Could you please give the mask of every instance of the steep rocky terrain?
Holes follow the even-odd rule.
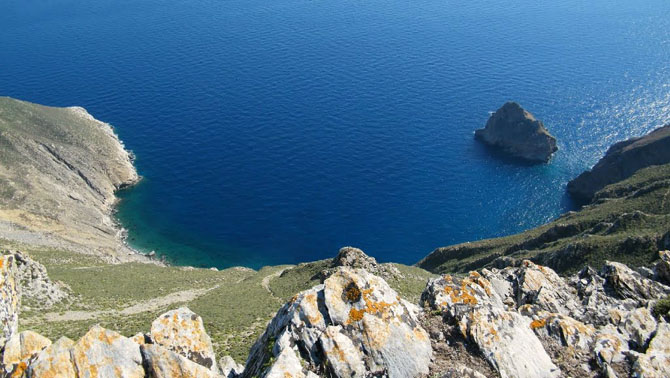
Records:
[[[126,336],[95,324],[78,341],[59,336],[55,342],[31,330],[18,332],[18,297],[15,255],[0,257],[0,318],[4,327],[0,336],[3,372],[12,377],[316,377],[530,377],[582,376],[587,377],[667,377],[670,373],[670,281],[670,251],[661,251],[655,265],[643,271],[646,277],[620,263],[607,262],[599,273],[588,266],[572,277],[562,278],[549,268],[524,260],[518,267],[473,271],[464,276],[446,275],[430,279],[416,304],[404,299],[382,278],[352,264],[338,266],[322,271],[323,282],[294,296],[279,309],[255,343],[244,365],[227,356],[218,357],[202,318],[188,308],[180,307],[159,315],[145,331]],[[358,262],[369,263],[362,251],[354,250]]]
[[[29,243],[74,249],[80,252],[109,256],[110,261],[137,259],[122,243],[120,232],[112,217],[112,212],[116,199],[113,192],[137,181],[138,177],[129,154],[118,139],[110,125],[96,120],[81,107],[58,108],[48,107],[0,96],[0,237]]]
[[[541,121],[537,120],[533,115],[525,110],[518,104],[514,102],[507,102],[502,107],[492,114],[483,129],[476,130],[475,138],[489,145],[499,148],[509,155],[532,162],[547,162],[553,153],[557,151],[556,140],[546,129]]]
[[[623,180],[631,176],[640,169],[654,165],[670,164],[670,124],[657,129],[642,137],[631,139],[617,143],[611,146],[603,158],[589,171],[583,173],[568,183],[568,192],[577,200],[582,203],[589,203],[597,193],[606,186]]]

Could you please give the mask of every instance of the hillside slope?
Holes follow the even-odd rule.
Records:
[[[552,222],[516,235],[461,244],[436,249],[416,265],[433,272],[463,272],[488,266],[506,266],[525,258],[550,267],[562,273],[575,271],[587,263],[598,268],[607,260],[619,261],[635,266],[646,265],[655,260],[658,249],[667,249],[670,245],[670,164],[654,166],[641,170],[626,180],[607,186],[596,194],[591,204],[576,212],[569,212]]]
[[[116,202],[115,191],[136,182],[138,178],[129,153],[118,139],[110,125],[96,120],[81,107],[60,108],[48,107],[0,96],[0,237],[25,241],[29,243],[65,247],[87,253],[113,256],[112,260],[135,258],[121,241],[120,232],[112,217],[113,206]]]

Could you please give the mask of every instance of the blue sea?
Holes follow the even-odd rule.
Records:
[[[129,244],[144,252],[154,250],[176,264],[223,267],[242,265],[257,268],[264,265],[316,260],[334,256],[341,246],[354,245],[382,261],[414,263],[439,246],[515,233],[546,222],[575,207],[565,193],[566,182],[594,164],[612,143],[647,132],[670,121],[670,1],[664,0],[178,0],[4,0],[0,2],[0,94],[54,106],[81,105],[97,118],[112,124],[124,142],[137,156],[136,165],[144,180],[135,187],[122,193],[117,217],[129,231]],[[541,120],[558,139],[559,150],[549,164],[528,166],[491,152],[472,139],[474,130],[484,125],[490,113],[509,100],[517,101]]]

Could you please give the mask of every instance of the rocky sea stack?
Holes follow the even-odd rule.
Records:
[[[556,140],[546,129],[541,121],[537,120],[532,114],[522,108],[517,102],[507,102],[490,117],[484,129],[475,130],[475,138],[487,144],[501,149],[510,155],[532,162],[547,162],[553,153],[557,151]]]
[[[630,177],[639,170],[646,167],[670,163],[670,123],[642,137],[631,139],[617,143],[610,147],[605,155],[592,169],[581,174],[575,179],[568,183],[567,189],[574,199],[581,203],[587,203],[591,201],[596,193],[607,185],[615,183]]]

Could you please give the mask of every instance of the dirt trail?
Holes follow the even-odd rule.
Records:
[[[133,305],[117,311],[113,310],[97,311],[67,311],[63,313],[52,312],[44,314],[43,321],[50,322],[78,321],[94,319],[104,316],[133,315],[145,312],[154,311],[172,304],[192,301],[205,294],[220,287],[220,284],[209,288],[186,290],[171,293],[165,296],[150,299]],[[27,319],[26,323],[33,321],[41,321],[37,319]]]

